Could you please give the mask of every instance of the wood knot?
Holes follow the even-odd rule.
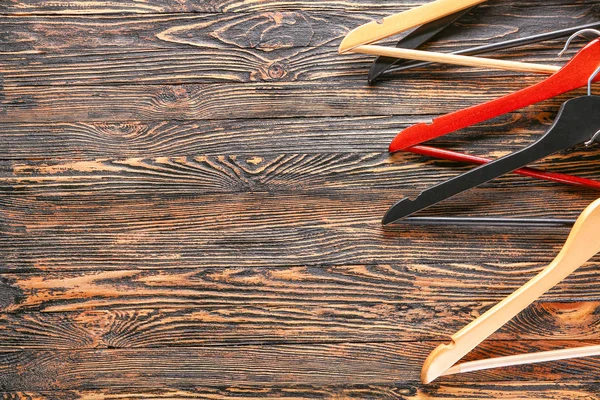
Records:
[[[154,100],[156,104],[165,107],[177,108],[182,106],[180,105],[188,100],[188,95],[186,89],[182,87],[172,87],[168,88],[164,88],[158,92]]]
[[[287,71],[286,70],[284,66],[280,63],[274,63],[269,67],[268,72],[269,77],[273,79],[281,79],[285,76]]]
[[[147,127],[136,123],[128,123],[96,123],[92,125],[95,130],[96,136],[98,140],[105,139],[110,139],[111,142],[117,140],[125,141],[136,138],[145,136],[147,133]]]

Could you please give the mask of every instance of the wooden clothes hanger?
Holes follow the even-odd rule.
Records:
[[[486,0],[438,0],[383,18],[382,21],[374,21],[363,25],[355,29],[346,35],[339,47],[339,53],[346,53],[354,50],[359,46],[372,43],[403,32],[416,27],[450,15],[484,2]]]
[[[515,316],[585,263],[600,251],[600,198],[586,208],[577,220],[564,246],[553,262],[523,286],[452,336],[451,343],[438,346],[427,358],[423,367],[421,377],[423,383],[429,383],[441,376],[493,368],[558,360],[580,357],[600,355],[600,346],[590,346],[488,359],[455,365],[464,356]]]
[[[481,3],[486,0],[437,0],[415,8],[383,18],[382,21],[374,21],[363,25],[350,32],[343,40],[339,48],[339,53],[353,52],[381,56],[468,66],[524,72],[551,74],[557,72],[559,68],[555,66],[508,61],[451,54],[447,54],[402,48],[395,48],[373,45],[371,43],[405,31],[412,28],[443,18]]]

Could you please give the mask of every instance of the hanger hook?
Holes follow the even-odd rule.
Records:
[[[570,36],[566,43],[565,47],[563,49],[558,55],[560,57],[567,51],[572,41],[577,37],[583,34],[588,33],[592,33],[600,37],[600,31],[595,29],[584,29],[577,32]]]
[[[588,96],[591,96],[592,94],[592,84],[594,80],[600,72],[600,66],[590,77],[588,81]]]
[[[595,133],[589,141],[585,142],[585,146],[588,147],[592,146],[600,136],[600,129],[599,131]]]
[[[590,77],[588,81],[588,96],[592,96],[592,84],[597,75],[600,73],[600,66]],[[589,141],[585,142],[585,146],[588,147],[592,146],[600,137],[600,129],[599,131],[595,133]]]

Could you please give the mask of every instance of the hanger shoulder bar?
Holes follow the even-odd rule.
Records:
[[[498,329],[550,289],[564,279],[600,251],[600,237],[597,233],[600,225],[600,198],[586,208],[577,220],[564,246],[553,262],[528,282],[489,310],[452,336],[452,342],[448,345],[441,345],[432,352],[424,363],[421,377],[424,383],[429,383],[450,369],[455,363]]]
[[[396,48],[373,45],[362,45],[352,49],[351,52],[381,56],[442,63],[474,67],[479,67],[503,70],[544,74],[552,74],[559,71],[560,67],[548,65],[518,62],[470,56],[440,53],[410,49]]]
[[[455,365],[442,374],[444,376],[462,373],[472,372],[489,369],[513,366],[563,360],[568,359],[595,356],[600,355],[600,345],[589,346],[540,352],[507,356],[467,362]]]
[[[339,48],[339,53],[345,53],[360,45],[373,43],[374,42],[441,18],[481,3],[486,0],[438,0],[413,8],[409,10],[383,18],[381,23],[374,21],[363,25],[350,32],[343,40]]]
[[[405,198],[393,205],[386,213],[383,219],[382,224],[386,226],[432,206],[444,200],[448,199],[469,189],[476,187],[493,179],[518,169],[528,164],[550,155],[558,151],[553,148],[537,147],[538,142],[516,153],[511,154],[494,161],[470,170],[458,176],[438,184],[425,190],[418,195],[415,199]]]

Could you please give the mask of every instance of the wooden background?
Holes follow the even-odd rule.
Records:
[[[435,346],[522,284],[554,258],[569,229],[515,228],[380,227],[380,217],[393,202],[461,172],[468,167],[406,154],[388,155],[386,146],[400,129],[451,111],[500,96],[541,80],[539,76],[441,66],[396,75],[371,88],[365,82],[372,57],[337,54],[337,46],[348,31],[362,23],[422,4],[426,0],[98,0],[0,0],[0,389],[4,399],[129,399],[346,398],[393,399],[516,397],[589,398],[600,392],[600,359],[592,358],[494,370],[443,378],[428,386],[418,383],[422,361]],[[600,343],[600,289],[597,257],[479,347],[468,359]],[[597,21],[600,14],[598,0],[495,1],[479,6],[429,48],[446,51]],[[430,209],[429,214],[575,217],[600,193],[510,175]],[[524,146],[548,128],[559,106],[571,93],[436,140],[435,144],[494,158]],[[600,178],[598,148],[573,150],[537,164],[552,170]],[[565,41],[558,40],[494,54],[499,58],[561,65],[556,55]],[[578,40],[569,55],[584,45]]]

